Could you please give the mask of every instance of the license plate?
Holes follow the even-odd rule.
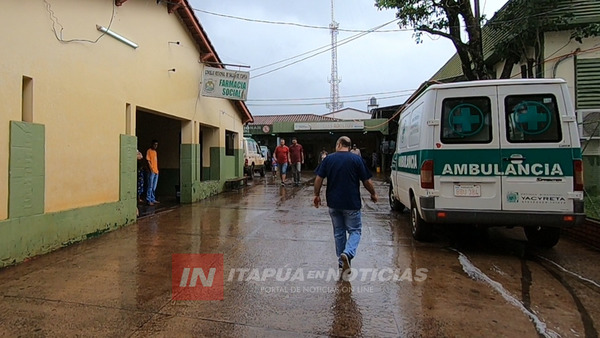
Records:
[[[454,187],[454,196],[461,197],[479,197],[481,196],[480,185],[476,184],[455,184]]]

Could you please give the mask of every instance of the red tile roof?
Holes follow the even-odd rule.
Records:
[[[340,119],[332,118],[319,115],[311,114],[290,114],[288,115],[270,115],[254,116],[254,122],[249,124],[264,125],[271,125],[276,122],[312,122],[335,121],[341,121]]]

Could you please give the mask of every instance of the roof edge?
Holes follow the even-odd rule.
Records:
[[[225,68],[222,62],[210,40],[207,34],[202,27],[199,21],[193,12],[193,9],[187,0],[170,0],[167,4],[168,13],[176,13],[181,19],[183,24],[187,27],[198,46],[200,53],[199,61],[205,64],[213,60],[216,67],[221,68]],[[243,124],[254,122],[254,119],[244,101],[235,100],[231,100],[241,116]],[[115,0],[115,5],[120,6],[129,0]]]

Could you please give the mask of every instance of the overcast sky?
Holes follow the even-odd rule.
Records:
[[[250,71],[250,78],[247,105],[253,115],[314,113],[320,115],[328,113],[327,103],[330,95],[331,61],[331,34],[328,28],[331,21],[331,0],[282,1],[278,0],[232,0],[224,1],[188,0],[223,63],[251,66],[248,68],[226,67],[232,69]],[[380,107],[400,104],[423,82],[429,79],[456,51],[448,39],[426,36],[422,44],[416,44],[412,30],[400,31],[396,23],[391,23],[374,32],[366,34],[361,33],[395,20],[395,10],[379,11],[374,5],[374,0],[335,0],[334,17],[339,26],[337,56],[340,100],[344,106],[366,111],[369,98],[376,97]],[[489,18],[508,0],[480,0],[482,11]]]

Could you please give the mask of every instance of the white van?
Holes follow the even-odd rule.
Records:
[[[255,172],[259,172],[260,176],[263,177],[265,176],[265,160],[263,157],[260,147],[256,141],[251,138],[244,137],[242,143],[243,152],[244,160],[244,172],[251,180],[253,177]]]
[[[484,226],[523,226],[529,241],[543,247],[552,247],[559,241],[560,228],[582,224],[585,218],[583,203],[583,167],[576,119],[566,82],[560,79],[517,79],[513,80],[490,80],[431,85],[406,104],[400,112],[397,143],[391,166],[390,204],[393,209],[402,210],[410,207],[413,238],[424,241],[430,238],[433,223],[474,224]]]

